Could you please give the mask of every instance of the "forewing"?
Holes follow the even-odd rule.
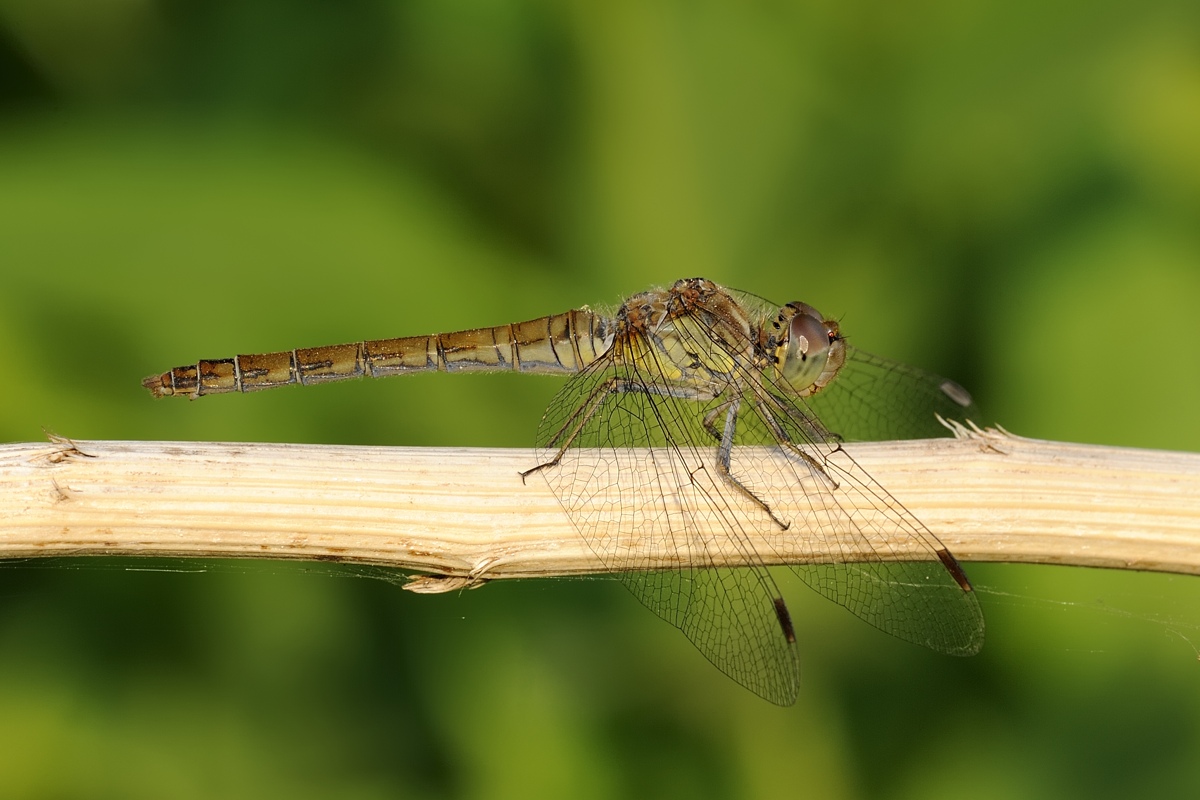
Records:
[[[846,362],[832,383],[806,401],[810,413],[815,413],[828,429],[846,441],[878,441],[894,439],[936,438],[947,436],[949,431],[937,420],[938,415],[949,420],[981,422],[978,410],[965,390],[957,384],[934,374],[847,346]]]
[[[739,429],[739,443],[769,447],[734,447],[730,472],[774,511],[779,521],[763,531],[779,556],[800,552],[800,564],[794,556],[786,558],[793,570],[812,588],[883,631],[940,652],[957,655],[975,654],[983,644],[984,624],[979,604],[964,575],[939,540],[856,462],[803,400],[765,380],[754,402],[747,398]]]
[[[644,605],[681,630],[711,662],[730,677],[766,699],[784,706],[793,703],[798,690],[799,668],[791,626],[777,586],[747,541],[746,530],[763,523],[764,513],[748,498],[731,492],[717,469],[717,443],[704,428],[704,418],[719,401],[688,398],[689,388],[671,385],[657,369],[623,363],[609,356],[568,382],[553,400],[539,429],[538,452],[543,474],[589,546],[607,567],[623,570],[620,577]],[[746,568],[713,568],[732,547],[738,551]]]

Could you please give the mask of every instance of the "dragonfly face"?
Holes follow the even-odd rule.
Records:
[[[846,356],[845,345],[836,321],[824,319],[816,309],[805,303],[795,302],[782,307],[774,326],[782,333],[774,349],[776,373],[801,397],[807,397],[821,390],[833,379],[844,364]]]

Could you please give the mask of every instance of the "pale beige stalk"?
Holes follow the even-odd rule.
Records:
[[[608,571],[588,548],[538,474],[523,483],[517,472],[533,466],[533,451],[242,444],[54,440],[50,442],[0,445],[0,558],[78,555],[138,555],[312,559],[379,564],[466,580],[419,582],[417,588],[438,589],[482,579],[583,574]],[[960,432],[960,438],[846,445],[856,460],[914,514],[962,561],[1024,562],[1109,567],[1200,574],[1200,454],[1078,445],[1028,439],[997,432]],[[767,562],[789,561],[793,554],[782,553]],[[729,552],[725,563],[738,564],[738,553]]]

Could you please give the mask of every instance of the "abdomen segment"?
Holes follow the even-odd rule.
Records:
[[[423,371],[516,371],[540,373],[576,373],[594,361],[610,346],[612,325],[607,320],[588,310],[580,309],[519,323],[440,334],[367,341],[262,354],[249,354],[181,366],[144,380],[142,384],[156,396],[197,396],[234,392],[247,392],[299,383],[304,385],[363,377],[380,377]]]

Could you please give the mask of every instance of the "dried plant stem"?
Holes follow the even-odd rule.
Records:
[[[437,590],[480,579],[581,574],[607,571],[573,527],[540,475],[523,482],[517,473],[534,465],[532,451],[60,440],[0,446],[0,558],[76,555],[133,555],[284,558],[380,564],[464,580],[417,582],[416,589]],[[1200,574],[1200,455],[1068,444],[1020,438],[998,431],[961,431],[957,439],[846,445],[855,459],[938,536],[960,560],[1081,565]]]

